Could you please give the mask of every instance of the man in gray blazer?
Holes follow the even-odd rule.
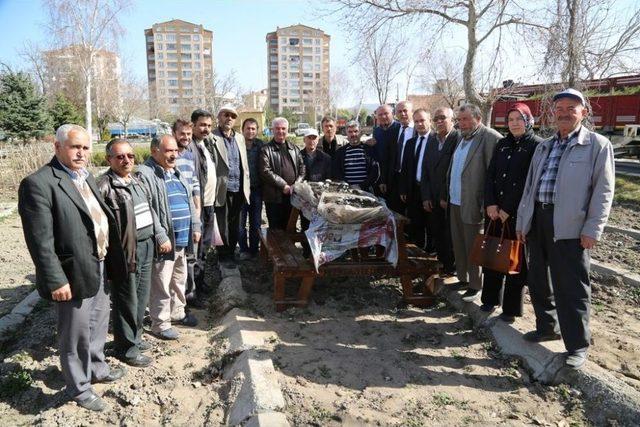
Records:
[[[113,216],[103,201],[94,178],[86,169],[91,150],[91,140],[86,130],[80,126],[65,124],[56,131],[55,156],[51,162],[27,177],[20,184],[18,206],[27,245],[36,269],[36,284],[41,297],[55,302],[58,318],[57,326],[61,367],[65,381],[67,394],[82,407],[94,411],[103,411],[107,404],[92,390],[91,383],[115,381],[125,374],[121,368],[109,368],[103,350],[107,334],[109,315],[109,299],[105,291],[105,260],[109,271],[124,276],[124,270],[117,270],[126,263]]]
[[[576,370],[585,364],[590,343],[589,316],[591,292],[589,275],[590,265],[590,251],[602,235],[610,210],[613,198],[615,175],[612,143],[603,136],[589,130],[581,124],[588,112],[584,97],[578,90],[568,89],[554,95],[554,113],[558,133],[537,146],[531,162],[517,216],[516,232],[521,241],[526,242],[529,261],[528,285],[536,317],[536,329],[523,335],[527,341],[538,342],[559,339],[561,334],[567,350],[566,365]]]
[[[212,133],[210,139],[205,142],[216,168],[217,183],[215,203],[215,214],[224,245],[219,249],[219,260],[235,266],[235,250],[238,240],[240,217],[242,206],[250,201],[250,173],[248,165],[245,141],[243,135],[234,131],[233,127],[238,115],[235,109],[229,106],[223,106],[217,114],[218,126]]]
[[[469,264],[469,257],[476,235],[482,232],[483,222],[483,200],[485,175],[498,140],[502,138],[501,134],[483,125],[481,111],[475,104],[465,104],[458,110],[457,119],[461,136],[452,157],[447,174],[446,191],[446,200],[441,200],[441,206],[449,211],[450,222],[457,276],[460,282],[468,283],[468,288],[462,298],[465,302],[470,302],[479,297],[482,288],[481,271],[479,266]]]

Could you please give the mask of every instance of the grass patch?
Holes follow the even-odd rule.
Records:
[[[633,203],[640,204],[640,177],[630,176],[617,176],[615,182],[614,200],[619,203]]]
[[[135,164],[138,165],[142,164],[146,160],[150,157],[150,150],[149,146],[134,146],[133,149],[135,157]],[[91,163],[96,166],[109,166],[109,165],[106,159],[106,152],[102,149],[98,149],[97,150],[95,146],[91,158]]]
[[[0,384],[0,396],[5,397],[9,397],[14,396],[30,388],[33,383],[33,380],[29,371],[23,369],[19,369],[10,373],[4,378]]]

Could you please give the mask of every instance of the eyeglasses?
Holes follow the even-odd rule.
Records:
[[[133,160],[135,159],[135,155],[131,153],[127,153],[129,154],[121,154],[113,156],[118,160],[121,161],[125,159],[125,157],[129,159],[129,160]]]
[[[435,116],[433,119],[434,122],[437,122],[442,120],[442,121],[446,120],[447,117],[443,115],[438,115],[440,116]]]

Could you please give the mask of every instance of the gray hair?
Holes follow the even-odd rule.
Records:
[[[357,121],[353,120],[347,123],[347,128],[351,128],[354,127],[358,129],[360,129],[360,125]]]
[[[87,130],[81,126],[74,124],[62,124],[56,131],[55,140],[61,143],[65,143],[69,138],[69,134],[73,131],[82,132],[88,135]]]
[[[126,144],[130,146],[131,146],[130,142],[126,139],[122,138],[114,138],[108,142],[105,148],[106,153],[108,156],[112,156],[113,154],[112,150],[115,145]]]
[[[289,123],[287,119],[283,117],[275,117],[272,121],[272,128],[274,128],[275,127],[277,123],[285,123],[287,127],[288,130],[289,126]]]
[[[469,112],[477,119],[482,120],[482,113],[480,109],[477,105],[468,103],[469,104],[464,104],[460,106],[458,112]]]
[[[150,148],[153,150],[154,148],[159,149],[161,142],[166,139],[171,139],[175,140],[175,139],[172,135],[168,134],[164,134],[153,137],[150,144]]]
[[[453,117],[453,110],[449,107],[442,106],[437,108],[434,111],[432,115],[435,116],[436,116],[438,111],[442,111],[446,117],[451,118]]]
[[[379,110],[382,110],[380,109],[388,110],[391,114],[393,111],[393,110],[391,106],[387,104],[380,104],[382,105],[378,106],[374,112],[375,115],[379,114]]]

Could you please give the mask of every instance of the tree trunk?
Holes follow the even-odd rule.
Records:
[[[463,80],[466,102],[474,104],[482,108],[483,101],[482,97],[478,94],[475,83],[475,60],[477,53],[478,44],[476,36],[477,24],[477,20],[475,6],[474,2],[470,2],[469,7],[469,13],[467,29],[468,48],[465,63],[463,70]]]
[[[578,64],[579,60],[578,55],[578,50],[576,45],[577,41],[575,36],[577,29],[577,18],[579,5],[578,4],[579,0],[567,0],[567,9],[569,13],[569,26],[567,36],[568,34],[568,55],[566,75],[566,81],[569,87],[575,87],[578,79]]]
[[[86,74],[85,97],[85,127],[89,135],[91,142],[92,140],[92,110],[91,91],[92,81],[91,70],[91,66]]]

